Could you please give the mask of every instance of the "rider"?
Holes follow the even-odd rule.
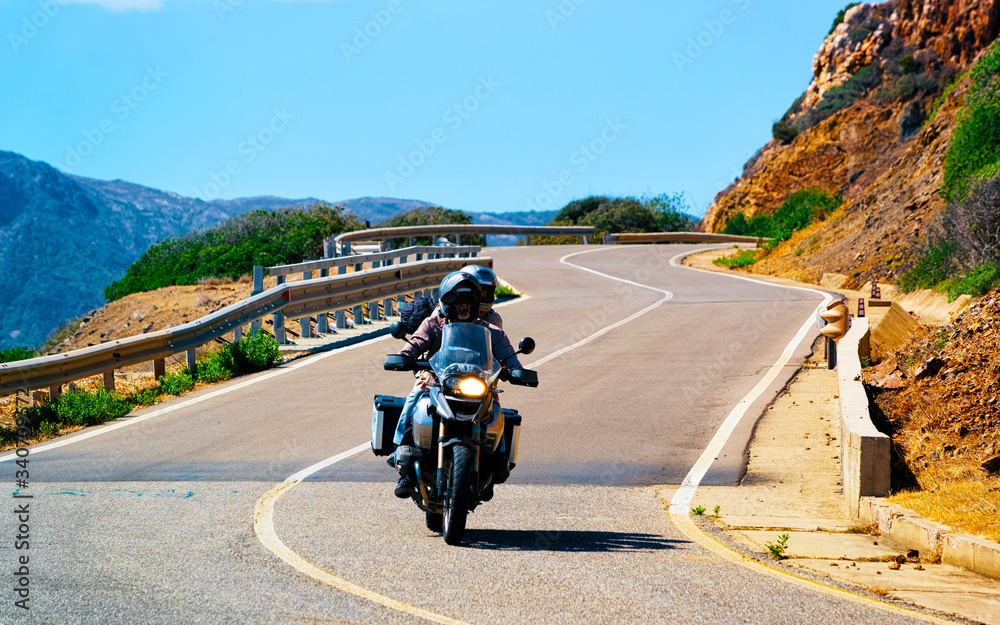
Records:
[[[477,280],[467,272],[459,271],[446,276],[439,287],[441,315],[431,315],[425,319],[400,353],[415,359],[426,350],[428,359],[439,349],[444,325],[455,322],[475,323],[486,327],[490,330],[493,356],[501,362],[506,361],[504,366],[511,370],[523,368],[515,354],[515,350],[503,330],[479,318],[480,302],[482,293]],[[425,391],[426,384],[433,383],[433,378],[429,372],[421,372],[420,377],[404,403],[394,438],[397,448],[389,462],[397,468],[401,476],[394,492],[398,498],[408,498],[416,483],[408,450],[400,450],[405,446],[413,446],[412,429],[412,416],[417,401]]]
[[[495,292],[499,282],[495,273],[487,267],[479,265],[467,265],[459,271],[470,275],[480,285],[481,293],[478,318],[503,330],[503,321],[501,316],[492,308],[495,301]],[[444,317],[440,302],[434,309],[433,314]]]

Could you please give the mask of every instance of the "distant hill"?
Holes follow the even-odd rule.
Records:
[[[548,224],[555,216],[558,211],[530,211],[495,213],[471,213],[474,224],[541,226]],[[487,235],[486,240],[488,246],[515,246],[519,237],[512,235]]]
[[[314,199],[296,200],[268,197],[207,202],[119,180],[105,181],[64,174],[44,162],[33,161],[13,152],[0,151],[0,268],[0,350],[16,346],[39,346],[58,325],[104,304],[103,288],[118,278],[152,244],[168,236],[208,228],[252,208],[270,209],[314,203]]]
[[[266,196],[208,202],[120,180],[106,181],[65,174],[46,163],[31,160],[19,154],[0,150],[0,275],[0,349],[22,346],[39,347],[58,326],[104,304],[103,288],[124,276],[127,268],[153,244],[165,238],[212,227],[233,216],[253,209],[272,210],[318,203],[316,198],[294,199]],[[420,200],[362,197],[329,204],[344,204],[347,210],[375,224],[404,211],[434,205]],[[472,213],[475,223],[545,224],[552,217],[547,213]],[[514,244],[514,237],[496,237],[494,245]]]

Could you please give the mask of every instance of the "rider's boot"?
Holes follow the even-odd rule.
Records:
[[[415,458],[415,452],[418,453],[419,449],[406,445],[399,445],[394,453],[396,455],[395,462],[395,467],[400,474],[400,478],[395,488],[394,493],[396,497],[403,499],[410,497],[413,489],[416,485],[416,479],[413,462]]]

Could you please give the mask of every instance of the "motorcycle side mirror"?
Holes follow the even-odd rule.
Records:
[[[391,324],[389,328],[390,333],[394,338],[399,339],[405,339],[406,335],[406,329],[401,322],[398,321]]]
[[[387,355],[383,365],[385,370],[396,371],[409,371],[414,369],[414,360],[412,357],[401,354],[390,354]]]
[[[529,355],[533,352],[535,348],[535,344],[534,340],[530,337],[525,337],[520,340],[518,347],[518,351],[523,354]]]

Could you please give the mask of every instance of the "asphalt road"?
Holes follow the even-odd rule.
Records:
[[[821,299],[819,295],[675,267],[669,261],[688,246],[505,248],[491,250],[499,274],[530,296],[500,309],[513,341],[530,334],[539,348],[523,360],[528,366],[570,346],[580,345],[539,365],[538,389],[508,387],[501,401],[524,414],[519,465],[494,499],[470,515],[467,545],[455,549],[424,529],[421,511],[391,495],[395,474],[382,460],[364,452],[317,472],[276,502],[274,525],[278,536],[300,556],[335,575],[405,603],[473,623],[646,622],[904,622],[880,611],[759,576],[698,547],[672,527],[655,486],[679,484],[731,410],[773,364]],[[295,472],[369,440],[371,397],[377,393],[406,394],[413,381],[407,374],[382,371],[382,356],[399,348],[392,338],[304,359],[274,371],[216,386],[137,413],[137,417],[168,406],[173,411],[80,442],[31,454],[30,611],[15,609],[12,589],[0,601],[0,621],[35,623],[211,623],[416,622],[415,617],[331,588],[296,571],[263,547],[250,525],[256,500]],[[740,478],[752,422],[735,431],[706,482],[733,483]],[[16,521],[0,518],[0,559],[11,572],[21,552],[13,550]],[[750,412],[756,415],[778,388],[771,388]],[[15,465],[6,461],[0,468],[13,485]],[[606,328],[645,310],[624,325]],[[582,267],[630,282],[611,280]]]

